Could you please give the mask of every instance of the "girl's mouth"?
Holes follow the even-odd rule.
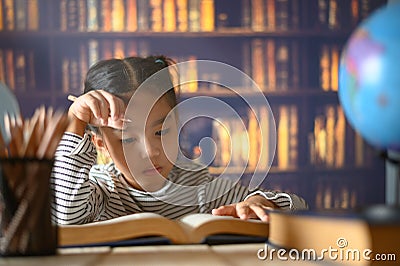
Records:
[[[143,171],[143,174],[146,175],[153,175],[160,174],[162,170],[162,167],[158,166],[156,167],[149,168]]]

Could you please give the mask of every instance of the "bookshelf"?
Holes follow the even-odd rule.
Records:
[[[276,152],[270,171],[261,186],[295,192],[304,197],[312,208],[354,207],[384,201],[384,164],[375,151],[360,139],[347,123],[338,104],[337,90],[338,86],[337,74],[340,54],[347,39],[355,27],[375,9],[387,3],[383,0],[152,0],[62,0],[58,1],[36,0],[0,0],[0,79],[4,81],[13,89],[19,100],[24,115],[31,115],[34,109],[42,104],[66,109],[70,104],[66,98],[67,94],[80,94],[84,74],[92,63],[103,58],[160,53],[174,57],[178,62],[193,59],[202,59],[219,61],[233,66],[243,71],[256,81],[267,97],[273,111],[278,138]],[[245,123],[249,122],[248,112],[234,93],[208,85],[200,85],[181,93],[182,100],[202,95],[218,98],[232,105],[243,116]],[[187,132],[186,143],[189,153],[193,153],[200,138],[204,136],[212,137],[213,127],[211,121],[199,121]],[[224,167],[216,160],[210,169],[211,173],[218,175]],[[241,181],[248,183],[253,170],[246,169]],[[232,168],[227,173],[233,176],[238,173]]]

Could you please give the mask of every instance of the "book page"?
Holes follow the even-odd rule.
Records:
[[[198,214],[192,214],[186,215],[178,220],[186,224],[190,225],[190,227],[196,228],[208,222],[214,221],[217,220],[233,220],[237,219],[231,216],[218,216],[210,214],[200,213]]]
[[[248,236],[256,236],[267,237],[269,232],[269,224],[261,221],[252,219],[244,220],[228,216],[215,216],[211,214],[190,214],[179,219],[179,221],[189,236],[190,242],[195,243],[199,243],[208,236],[220,234],[221,235],[228,234],[232,234]]]

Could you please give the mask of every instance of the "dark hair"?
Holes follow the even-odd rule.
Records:
[[[137,57],[129,57],[122,59],[114,59],[102,60],[91,66],[87,73],[84,85],[84,93],[94,90],[104,90],[122,99],[127,103],[132,92],[133,92],[146,80],[159,71],[175,64],[173,60],[165,56],[161,55],[159,56]],[[168,103],[172,108],[176,106],[177,102],[177,98],[174,85],[170,71],[163,71],[161,79],[158,77],[160,84],[165,87],[168,86],[168,90],[164,95],[166,96]],[[96,133],[98,133],[98,129],[92,126],[89,128]]]

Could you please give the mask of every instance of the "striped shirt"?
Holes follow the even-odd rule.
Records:
[[[240,202],[255,194],[261,194],[281,208],[290,210],[307,208],[307,203],[301,198],[292,194],[274,191],[256,191],[252,193],[247,188],[229,179],[212,177],[206,168],[198,170],[197,165],[175,165],[169,174],[166,183],[160,190],[153,192],[142,191],[132,188],[125,180],[121,172],[115,167],[114,163],[103,165],[96,165],[97,154],[95,147],[87,134],[83,137],[78,135],[66,132],[60,142],[55,155],[55,161],[51,177],[51,183],[55,192],[55,203],[53,207],[53,218],[60,224],[81,224],[96,221],[105,220],[134,213],[145,212],[151,212],[159,214],[171,219],[175,219],[191,213],[210,213],[212,209],[225,205]]]

